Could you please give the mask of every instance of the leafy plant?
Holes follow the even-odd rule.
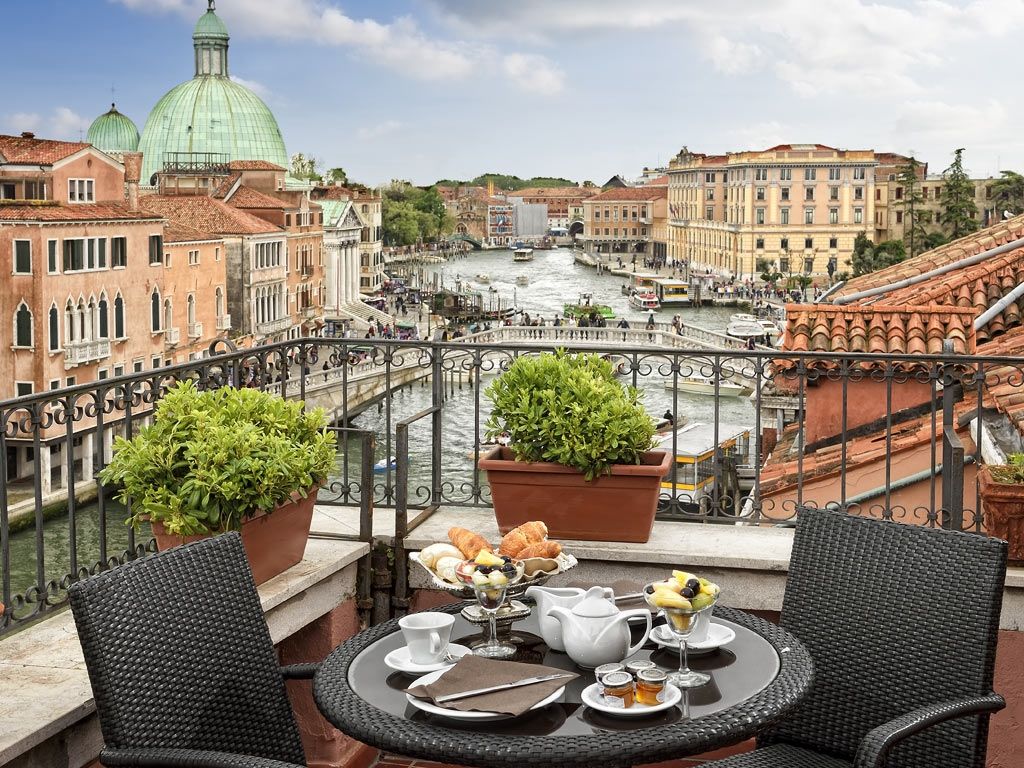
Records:
[[[1024,485],[1024,453],[1014,453],[1007,456],[1007,465],[1002,465],[990,466],[989,469],[994,480],[999,483],[1010,484],[1019,484]]]
[[[103,483],[119,486],[118,498],[131,506],[131,515],[126,523],[137,528],[145,520],[162,523],[168,532],[178,535],[216,533],[238,529],[243,520],[289,499],[296,492],[305,497],[310,488],[325,481],[336,459],[335,434],[323,430],[327,423],[322,409],[303,413],[302,405],[258,390],[225,388],[200,392],[191,381],[183,381],[172,388],[156,406],[154,422],[131,440],[116,438],[112,462],[98,474]]]
[[[485,427],[488,437],[493,439],[506,432],[511,440],[510,447],[519,461],[552,462],[579,469],[589,481],[601,474],[608,474],[612,464],[639,464],[641,455],[650,448],[654,430],[653,422],[641,403],[642,393],[633,387],[624,387],[615,379],[612,364],[594,354],[571,355],[561,352],[520,357],[488,387],[485,393],[494,406]]]

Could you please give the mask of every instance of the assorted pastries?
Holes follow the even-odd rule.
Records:
[[[560,542],[547,540],[547,527],[542,521],[530,521],[507,532],[496,549],[485,537],[473,531],[459,527],[452,527],[448,532],[449,543],[437,543],[424,548],[419,554],[419,561],[444,581],[454,584],[464,583],[467,565],[472,565],[474,571],[480,574],[477,578],[485,577],[498,579],[514,576],[517,566],[512,563],[537,558],[554,560],[562,553]],[[467,561],[473,562],[461,566],[461,579],[459,566]]]

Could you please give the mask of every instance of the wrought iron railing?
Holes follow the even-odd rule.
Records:
[[[201,387],[257,387],[327,410],[333,423],[374,435],[375,442],[343,440],[334,476],[320,492],[320,503],[398,508],[410,529],[438,506],[490,506],[489,488],[476,462],[490,448],[484,426],[489,410],[485,386],[518,356],[563,348],[609,356],[624,383],[641,388],[653,418],[670,411],[676,426],[662,434],[662,447],[677,457],[663,483],[659,515],[665,520],[754,525],[788,524],[803,505],[836,506],[854,513],[977,531],[985,530],[973,474],[993,440],[1020,444],[1019,433],[999,421],[1016,400],[999,389],[1024,383],[1024,359],[934,355],[843,355],[753,350],[684,348],[665,331],[618,333],[613,329],[562,329],[555,340],[539,329],[505,329],[490,343],[473,336],[454,340],[302,339],[237,351],[217,341],[207,359],[0,402],[0,603],[0,633],[22,625],[63,604],[70,582],[152,551],[148,534],[138,536],[123,526],[124,512],[113,500],[113,491],[93,479],[109,461],[113,436],[130,436],[151,419],[154,406],[171,385],[188,378]]]

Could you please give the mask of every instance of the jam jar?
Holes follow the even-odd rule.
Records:
[[[639,672],[646,669],[654,669],[657,665],[653,662],[646,660],[638,660],[626,663],[625,668],[633,677],[636,681],[638,678]]]
[[[635,690],[635,698],[638,703],[647,706],[655,706],[662,703],[665,697],[664,691],[668,675],[663,670],[656,668],[639,670]]]
[[[625,671],[624,665],[620,663],[611,663],[597,666],[594,671],[595,677],[598,682],[601,682],[605,675],[612,673]]]
[[[603,701],[607,706],[629,708],[633,706],[635,693],[633,677],[627,672],[612,672],[601,677],[601,683],[603,690]]]

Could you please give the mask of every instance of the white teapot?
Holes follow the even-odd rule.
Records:
[[[555,607],[572,608],[584,599],[587,594],[586,590],[574,587],[559,588],[535,586],[530,586],[525,593],[525,597],[535,599],[541,635],[548,647],[554,651],[565,652],[565,648],[560,622],[551,615],[551,610]],[[609,588],[603,588],[604,597],[613,598],[615,593]]]
[[[583,599],[570,610],[560,606],[551,607],[547,614],[559,622],[566,651],[570,658],[578,665],[585,668],[592,668],[609,663],[617,663],[637,652],[647,640],[652,626],[651,612],[645,608],[622,612],[608,599],[603,596],[605,588],[596,586],[590,588]],[[630,646],[631,634],[627,620],[632,616],[643,617],[647,623],[642,638],[636,643]]]

